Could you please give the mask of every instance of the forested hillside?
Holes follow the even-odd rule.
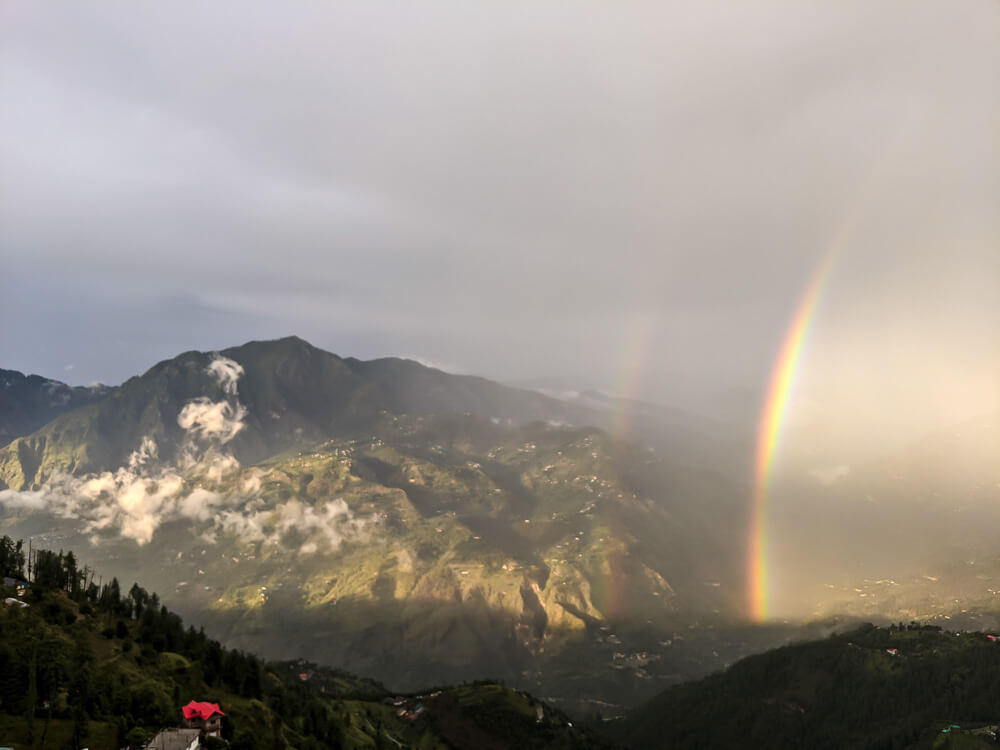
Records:
[[[2,587],[6,603],[0,610],[0,745],[21,748],[89,747],[98,750],[140,745],[161,728],[178,725],[181,706],[193,699],[218,703],[225,712],[220,749],[294,748],[607,747],[604,741],[573,727],[564,716],[528,696],[491,683],[439,689],[425,695],[391,697],[381,684],[307,662],[265,662],[252,654],[224,648],[202,631],[184,627],[182,619],[160,603],[158,596],[133,583],[127,590],[115,579],[97,586],[92,571],[79,568],[73,553],[35,550],[28,561],[23,545],[4,536],[0,541],[0,568],[11,585]],[[16,583],[31,578],[26,589]]]
[[[994,737],[1000,717],[1000,642],[991,634],[946,632],[935,626],[901,623],[884,629],[870,625],[823,640],[791,645],[742,660],[723,673],[667,690],[613,727],[618,737],[631,748],[712,749],[732,748],[901,749],[996,747]]]

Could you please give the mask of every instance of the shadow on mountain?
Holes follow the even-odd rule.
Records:
[[[180,602],[173,602],[186,618],[205,625],[206,629],[229,645],[276,659],[306,658],[378,680],[393,690],[404,692],[479,679],[498,679],[510,686],[530,691],[579,714],[597,710],[613,716],[649,698],[665,687],[714,672],[748,654],[785,643],[794,638],[823,635],[831,630],[831,624],[756,626],[707,618],[697,623],[668,622],[657,625],[635,620],[601,624],[592,618],[576,627],[553,625],[530,585],[522,589],[526,607],[519,615],[493,607],[473,596],[459,603],[423,598],[404,601],[345,598],[306,608],[299,592],[275,592],[263,606],[235,611],[187,608]]]

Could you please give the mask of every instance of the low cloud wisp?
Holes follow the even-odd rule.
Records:
[[[311,506],[294,499],[269,508],[260,496],[261,478],[255,474],[236,482],[236,488],[216,491],[202,486],[202,482],[215,485],[232,476],[241,468],[237,459],[222,448],[245,427],[246,407],[239,402],[237,383],[244,369],[232,359],[217,356],[205,370],[217,378],[227,398],[216,403],[202,396],[185,403],[176,420],[186,434],[176,466],[160,462],[157,442],[147,435],[124,465],[114,470],[78,477],[63,474],[56,475],[41,489],[28,491],[0,490],[0,504],[6,507],[50,512],[62,518],[80,520],[93,543],[99,543],[102,537],[115,534],[143,545],[149,543],[162,523],[184,519],[210,525],[201,536],[210,543],[219,534],[234,534],[248,542],[279,543],[294,533],[298,534],[300,555],[336,549],[345,539],[364,538],[368,520],[356,518],[343,500],[335,499]]]

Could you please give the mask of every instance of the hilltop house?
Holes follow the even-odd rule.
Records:
[[[17,596],[23,596],[27,591],[28,585],[25,581],[11,577],[4,576],[3,579],[3,586],[14,588],[16,589]]]
[[[197,702],[193,700],[181,708],[184,720],[183,724],[184,728],[200,730],[201,736],[220,736],[221,730],[221,718],[224,714],[217,703]]]

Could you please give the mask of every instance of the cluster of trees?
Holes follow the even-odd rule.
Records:
[[[22,541],[15,541],[5,535],[0,540],[0,576],[24,579],[24,574],[25,556],[23,550],[23,545]]]
[[[34,551],[29,562],[29,578],[38,586],[45,589],[65,590],[74,599],[79,601],[87,589],[86,581],[88,574],[88,570],[78,568],[76,559],[71,551],[65,554],[61,551],[57,553],[42,549]],[[98,592],[97,587],[91,583],[93,590],[89,593],[94,597]]]

